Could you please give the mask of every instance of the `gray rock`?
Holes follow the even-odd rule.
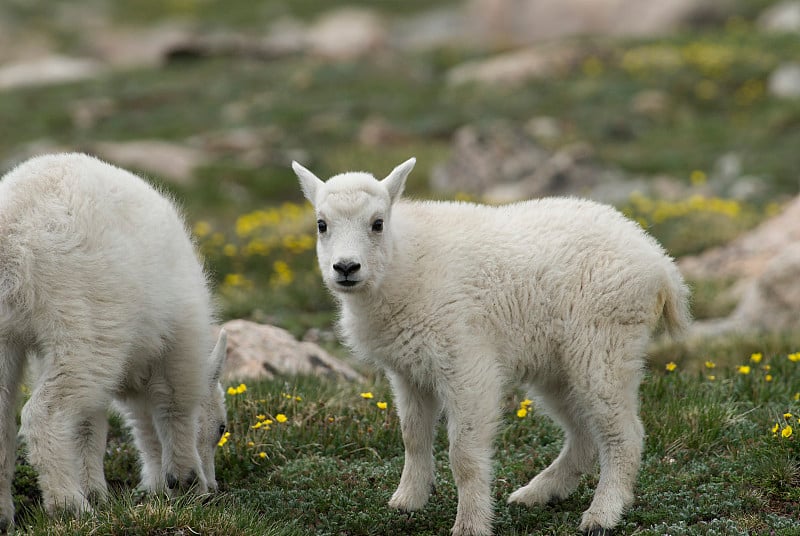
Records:
[[[121,167],[130,167],[156,174],[162,178],[180,183],[186,183],[192,179],[194,170],[207,162],[209,157],[204,151],[182,144],[156,140],[139,140],[124,142],[99,142],[92,145],[92,152],[105,160]]]
[[[787,63],[780,66],[774,71],[770,75],[767,86],[769,94],[781,98],[796,98],[800,97],[800,63]]]
[[[459,128],[455,134],[450,158],[444,163],[434,167],[431,177],[431,187],[436,191],[448,194],[465,193],[498,203],[554,195],[578,195],[612,203],[624,202],[633,190],[640,189],[640,184],[627,181],[621,172],[602,166],[595,160],[592,148],[584,143],[574,143],[555,150],[546,149],[536,141],[531,133],[531,125],[518,126],[502,121],[483,126],[470,125]]]
[[[757,20],[757,27],[763,31],[774,32],[800,32],[800,2],[795,0],[791,0],[773,4],[764,10],[759,16]]]
[[[528,80],[549,77],[561,71],[568,70],[577,63],[580,58],[579,50],[571,45],[549,45],[524,48],[496,55],[486,59],[468,61],[451,69],[446,75],[447,82],[452,85],[459,85],[467,83],[476,83],[494,85],[520,84]]]
[[[679,266],[685,276],[695,279],[729,278],[736,280],[730,295],[738,299],[738,304],[732,314],[725,318],[696,322],[692,329],[695,336],[721,335],[732,332],[755,331],[777,331],[800,328],[800,196],[785,207],[782,213],[766,221],[755,229],[724,246],[718,247],[699,255],[680,259]]]
[[[6,89],[58,84],[83,80],[95,77],[106,70],[104,65],[92,59],[70,57],[59,55],[49,55],[35,59],[16,61],[0,66],[0,89]]]
[[[522,44],[574,35],[635,35],[642,36],[663,35],[699,19],[723,19],[731,2],[727,0],[538,0],[470,0],[467,4],[468,24],[465,30],[478,35],[485,43],[498,45]]]
[[[349,60],[364,56],[385,48],[388,44],[388,38],[389,30],[381,17],[374,11],[367,9],[349,7],[333,10],[324,14],[307,29],[306,35],[309,51],[317,55],[334,60]]]
[[[254,380],[279,376],[314,375],[328,378],[362,382],[364,378],[350,366],[331,355],[315,343],[296,340],[289,332],[277,327],[238,319],[227,322],[222,326],[228,334],[227,358],[223,372],[224,381]]]

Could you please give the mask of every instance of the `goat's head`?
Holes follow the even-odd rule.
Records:
[[[391,257],[392,245],[391,208],[401,196],[407,177],[417,161],[413,157],[398,166],[384,179],[379,181],[370,173],[350,172],[337,175],[324,182],[295,161],[292,165],[304,194],[316,210],[318,231],[317,250],[318,261],[326,287],[336,293],[352,293],[379,286]]]
[[[201,404],[197,434],[197,446],[201,461],[203,471],[209,491],[216,491],[217,487],[215,468],[215,450],[226,429],[227,423],[227,414],[225,405],[224,392],[220,384],[220,378],[226,355],[227,345],[227,334],[222,328],[209,360],[209,376],[207,380],[207,387],[208,391]]]

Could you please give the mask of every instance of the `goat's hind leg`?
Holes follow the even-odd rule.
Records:
[[[526,485],[517,490],[509,496],[508,502],[523,504],[527,506],[542,505],[552,501],[566,499],[577,487],[582,475],[592,470],[596,459],[596,450],[593,439],[589,433],[581,409],[576,407],[568,389],[555,387],[540,394],[536,401],[563,429],[565,434],[563,447],[559,455],[549,466],[536,476]]]
[[[599,482],[590,506],[583,515],[580,529],[590,534],[601,534],[617,525],[626,509],[634,500],[633,492],[643,450],[644,430],[639,415],[638,389],[641,378],[642,359],[613,359],[608,360],[617,364],[616,369],[604,371],[603,381],[586,382],[584,404],[587,418],[591,424],[590,431],[598,449],[600,464]]]
[[[19,393],[19,388],[24,360],[24,350],[16,345],[5,343],[0,343],[0,534],[5,533],[13,522],[14,510],[11,488],[16,463],[17,437],[16,412]]]

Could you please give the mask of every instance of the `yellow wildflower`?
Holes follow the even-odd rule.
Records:
[[[270,284],[274,287],[286,287],[294,281],[294,275],[289,265],[284,261],[278,260],[273,263],[273,274],[270,278]]]
[[[262,422],[260,421],[256,423],[249,428],[253,429],[258,429],[262,427]]]
[[[245,384],[243,383],[236,387],[236,394],[241,394],[247,391],[247,388]]]
[[[773,376],[771,374],[767,374],[765,377],[765,381],[767,382],[771,382],[773,380]]]
[[[266,418],[267,417],[263,414],[258,414],[257,416],[256,414],[256,419],[260,421],[264,421]]]
[[[714,381],[716,378],[716,376],[715,375],[711,375],[707,376],[707,378],[709,381]]]
[[[246,447],[252,448],[256,445],[255,444],[253,441],[248,441],[246,445],[248,446]]]
[[[740,374],[744,375],[748,375],[751,371],[751,370],[750,366],[746,365],[742,365],[737,367],[737,372]]]
[[[359,395],[364,399],[372,399],[374,395],[373,394],[372,392],[363,392]]]
[[[775,423],[771,430],[772,433],[775,434],[779,431],[780,427],[779,423]]]
[[[282,423],[286,422],[288,419],[286,415],[284,414],[277,414],[274,418],[278,421],[276,422]]]
[[[528,411],[526,408],[522,407],[517,410],[516,414],[518,418],[523,418],[527,416]]]
[[[236,395],[237,393],[236,388],[231,386],[232,387],[228,387],[227,392],[228,395]]]
[[[700,170],[693,170],[690,175],[690,180],[693,185],[701,185],[706,183],[707,177],[706,173]]]
[[[590,77],[594,77],[598,76],[602,74],[604,70],[604,66],[602,62],[599,58],[593,56],[588,58],[583,62],[582,69],[585,75]]]
[[[783,414],[783,417],[786,419],[792,418],[793,416],[793,414],[789,412],[787,412]]]
[[[197,221],[193,229],[193,233],[199,238],[203,238],[211,233],[211,225],[206,221],[201,221]]]
[[[217,445],[220,447],[224,446],[227,443],[229,438],[231,434],[230,432],[225,432],[219,440]]]
[[[794,401],[800,401],[800,392],[796,392],[793,397]]]
[[[673,362],[670,362],[666,364],[665,367],[667,371],[672,372],[676,370],[677,366],[677,364]]]
[[[793,353],[787,355],[788,359],[793,362],[800,362],[800,352],[797,352]]]
[[[263,452],[259,452],[258,455],[261,459],[265,459],[267,456],[267,454],[266,453],[262,451]]]
[[[781,436],[784,438],[788,438],[792,436],[793,432],[792,426],[788,425],[781,431]]]
[[[526,398],[520,402],[520,407],[523,408],[528,408],[533,404],[532,400]]]
[[[379,401],[381,402],[377,402],[376,405],[379,409],[383,410],[387,409],[388,405],[386,402]]]
[[[716,364],[712,361],[709,360],[705,361],[705,368],[710,369],[714,369],[716,366]]]
[[[756,364],[761,362],[762,360],[762,354],[760,353],[753,353],[750,357],[750,361]]]

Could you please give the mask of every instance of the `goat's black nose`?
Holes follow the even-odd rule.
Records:
[[[350,261],[341,261],[334,264],[333,267],[335,271],[344,276],[347,276],[356,272],[360,269],[361,265],[358,263]]]

